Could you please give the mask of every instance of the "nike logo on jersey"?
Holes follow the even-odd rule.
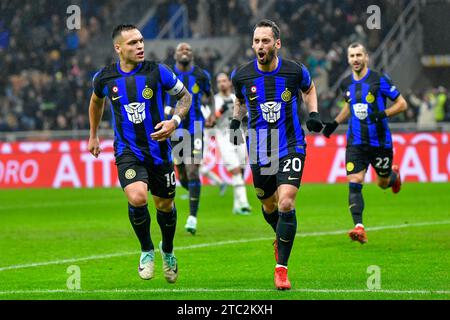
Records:
[[[252,97],[249,97],[249,100],[252,101],[258,98],[260,96],[256,96]]]
[[[120,96],[116,97],[112,97],[112,101],[115,101],[121,98],[123,96]]]
[[[299,178],[289,176],[288,179],[289,181],[294,180],[299,180]]]

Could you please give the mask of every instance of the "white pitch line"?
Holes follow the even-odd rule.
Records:
[[[0,267],[0,272],[8,270],[54,265],[62,264],[85,261],[112,258],[139,254],[135,251],[130,252],[123,252],[107,254],[95,255],[85,257],[68,259],[23,264]],[[262,237],[258,238],[221,241],[217,242],[205,243],[191,245],[179,247],[176,248],[176,251],[184,250],[188,250],[207,247],[213,247],[230,245],[242,243],[246,243],[262,241],[273,240],[273,237]],[[450,220],[446,221],[441,221],[425,222],[405,224],[374,227],[369,227],[365,229],[368,231],[373,231],[411,227],[438,225],[450,224]],[[346,230],[325,231],[321,232],[297,233],[296,237],[307,237],[322,236],[344,234],[348,232],[347,228]]]
[[[112,294],[119,293],[123,294],[132,293],[205,293],[248,292],[258,292],[262,293],[267,292],[276,292],[276,289],[250,288],[224,288],[220,289],[208,288],[198,288],[170,289],[157,288],[153,289],[108,289],[86,290],[51,289],[22,290],[0,291],[0,295],[39,294],[51,294],[55,293],[74,294]],[[450,295],[450,290],[397,290],[381,289],[377,290],[359,289],[321,289],[301,288],[299,289],[292,289],[286,292],[321,293],[374,293],[397,294],[418,294],[422,295],[433,294]]]
[[[93,199],[91,200],[84,200],[65,202],[59,202],[37,203],[28,203],[13,205],[8,205],[0,206],[0,211],[23,209],[47,208],[66,206],[76,206],[90,204],[106,203],[110,203],[114,202],[114,199]],[[119,202],[119,198],[115,201]]]

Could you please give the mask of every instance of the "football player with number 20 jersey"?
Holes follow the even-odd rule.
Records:
[[[306,147],[304,133],[299,118],[300,94],[309,110],[309,117],[305,124],[310,131],[319,132],[323,129],[318,110],[316,89],[308,71],[302,64],[278,56],[277,52],[281,48],[280,29],[272,20],[261,20],[255,27],[253,34],[253,49],[257,58],[237,68],[231,75],[236,95],[233,118],[230,124],[230,138],[233,143],[242,143],[241,121],[248,111],[248,120],[246,125],[248,129],[247,145],[255,189],[262,206],[262,215],[277,235],[274,243],[276,263],[274,278],[276,288],[280,290],[290,289],[291,285],[287,276],[288,261],[296,234],[297,226],[295,200],[301,180],[305,161]]]

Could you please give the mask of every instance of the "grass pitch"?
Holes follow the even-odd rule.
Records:
[[[289,274],[293,290],[281,292],[274,289],[273,278],[274,261],[272,244],[274,233],[264,220],[253,187],[247,188],[253,211],[251,216],[232,215],[232,187],[228,188],[225,196],[219,197],[217,187],[203,187],[198,218],[198,232],[194,237],[183,230],[188,211],[188,201],[181,198],[187,191],[177,188],[178,225],[175,240],[175,252],[178,258],[180,274],[177,284],[167,284],[163,276],[160,255],[156,254],[155,278],[149,281],[140,280],[137,273],[139,246],[128,220],[126,199],[121,189],[0,190],[0,299],[281,299],[450,299],[450,184],[405,184],[398,196],[389,191],[382,191],[374,185],[365,185],[363,190],[366,207],[363,220],[368,231],[368,242],[365,246],[350,241],[345,233],[353,226],[347,207],[347,185],[303,185],[297,197],[298,232],[289,263]],[[67,286],[69,265],[80,269],[80,290],[69,290]],[[153,205],[150,204],[152,238],[156,248],[161,237]],[[367,284],[373,277],[369,267],[380,271],[380,289],[369,290]]]

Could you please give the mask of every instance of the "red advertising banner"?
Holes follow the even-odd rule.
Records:
[[[0,143],[0,188],[11,188],[48,187],[52,188],[71,187],[106,187],[119,186],[114,157],[112,140],[101,141],[102,153],[96,159],[87,151],[87,141],[81,140],[70,141],[61,141]],[[394,146],[394,163],[399,165],[401,174],[404,181],[434,182],[448,182],[450,174],[450,156],[449,135],[445,133],[406,133],[408,134],[393,134]],[[346,140],[344,135],[337,135],[328,140],[321,135],[307,136],[307,155],[302,182],[325,183],[345,182],[345,148]],[[204,166],[218,174],[225,182],[231,183],[231,177],[227,172],[215,147],[215,142],[213,138],[205,149]],[[376,177],[374,171],[370,170],[366,177],[368,181],[374,181]],[[251,183],[251,174],[247,165],[245,176],[247,183]],[[204,184],[209,184],[208,178],[201,177]]]

